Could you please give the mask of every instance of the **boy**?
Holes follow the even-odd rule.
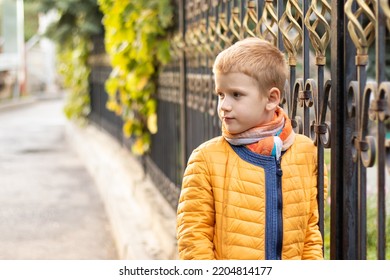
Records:
[[[180,259],[323,259],[322,248],[322,238],[318,227],[317,182],[317,167],[316,148],[309,138],[294,133],[288,116],[279,105],[288,73],[288,68],[283,54],[271,44],[258,38],[248,38],[236,43],[219,54],[214,63],[213,70],[215,81],[215,90],[218,97],[218,112],[222,125],[222,136],[207,141],[194,150],[189,159],[184,175],[177,213],[177,232],[179,255]]]

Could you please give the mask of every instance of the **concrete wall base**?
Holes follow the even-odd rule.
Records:
[[[104,202],[111,225],[120,259],[139,260],[172,260],[178,258],[176,240],[176,213],[164,198],[149,178],[143,174],[142,167],[133,155],[108,134],[92,125],[81,128],[69,122],[66,129],[66,136],[69,142],[85,164],[89,172],[94,179]]]

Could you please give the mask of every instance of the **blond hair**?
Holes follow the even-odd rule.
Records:
[[[282,94],[288,74],[288,68],[284,54],[277,48],[267,41],[254,37],[250,37],[237,42],[231,46],[219,53],[216,58],[213,67],[213,74],[219,73],[224,74],[235,72],[243,73],[257,80],[260,89],[266,91],[273,87],[277,87]]]

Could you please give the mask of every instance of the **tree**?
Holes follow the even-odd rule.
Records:
[[[91,43],[92,37],[103,33],[103,28],[101,23],[102,15],[100,11],[96,0],[63,0],[59,1],[45,0],[26,0],[27,3],[38,3],[40,12],[45,13],[52,11],[56,11],[57,17],[48,27],[43,35],[51,39],[57,43],[58,66],[58,70],[63,79],[63,85],[67,90],[67,101],[64,108],[66,116],[70,119],[81,121],[85,121],[90,110],[89,87],[89,80],[90,68],[87,62],[92,44]]]
[[[56,10],[58,13],[58,19],[50,25],[45,34],[47,36],[60,44],[69,43],[75,35],[84,38],[89,38],[94,35],[103,33],[102,23],[101,25],[102,15],[95,0],[85,0],[81,1],[77,0],[63,0],[59,1],[43,0],[30,0],[28,1],[39,2],[40,5],[39,10],[45,13],[51,10]]]

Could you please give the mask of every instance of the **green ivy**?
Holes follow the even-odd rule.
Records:
[[[160,66],[168,62],[170,58],[170,44],[166,37],[167,31],[172,24],[172,9],[170,0],[155,0],[143,1],[133,0],[125,1],[99,0],[98,2],[103,15],[103,23],[105,30],[105,47],[110,59],[112,71],[105,84],[108,97],[107,108],[123,118],[124,122],[123,129],[124,135],[135,139],[131,150],[136,154],[142,154],[148,151],[150,147],[151,135],[157,132],[156,93],[156,82]]]
[[[99,8],[96,0],[83,0],[85,1],[69,0],[56,1],[48,0],[25,0],[26,2],[35,3],[39,3],[39,11],[45,13],[52,11],[56,12],[57,18],[48,27],[43,35],[55,41],[57,46],[58,70],[67,93],[67,98],[64,109],[67,118],[74,120],[80,123],[86,123],[88,115],[90,111],[89,82],[90,67],[88,65],[88,58],[91,47],[91,40],[92,36],[102,34],[103,29],[101,24],[102,14]]]
[[[61,51],[57,54],[58,60],[58,70],[63,79],[63,86],[68,89],[64,110],[66,117],[79,123],[80,124],[85,124],[90,110],[89,82],[88,78],[91,70],[87,62],[89,55],[89,47],[90,43],[88,39],[76,36],[73,41],[69,46],[63,46]]]

